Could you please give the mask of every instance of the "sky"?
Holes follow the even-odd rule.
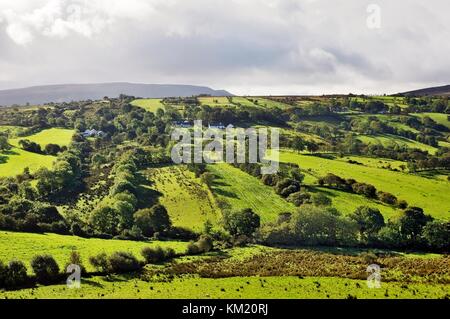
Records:
[[[450,84],[450,0],[181,0],[0,0],[0,90],[35,85],[75,83],[121,82],[183,84],[204,85],[242,95],[320,94],[343,93],[387,94],[431,86]]]

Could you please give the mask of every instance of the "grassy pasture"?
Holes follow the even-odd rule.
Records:
[[[258,105],[256,105],[251,101],[248,99],[244,97],[232,97],[232,102],[235,104],[239,104],[243,106],[257,107],[256,106]]]
[[[133,253],[137,258],[142,259],[140,252],[143,247],[152,246],[170,247],[181,253],[185,251],[188,243],[180,242],[159,242],[155,241],[149,242],[138,242],[122,240],[114,240],[110,239],[106,240],[93,238],[89,239],[73,236],[66,236],[54,234],[43,234],[21,233],[0,231],[0,260],[6,262],[15,259],[17,259],[27,263],[28,268],[30,268],[29,263],[34,256],[38,254],[51,254],[62,268],[65,264],[72,250],[77,250],[81,255],[84,265],[88,271],[95,271],[88,262],[89,257],[102,252],[111,253],[118,251],[128,251]]]
[[[358,138],[361,141],[366,144],[381,144],[385,146],[394,144],[408,147],[409,148],[415,148],[423,150],[428,152],[431,154],[435,154],[437,150],[435,147],[425,144],[409,139],[403,137],[387,134],[381,135],[359,135]]]
[[[263,184],[260,180],[228,164],[216,164],[208,166],[208,169],[217,177],[212,187],[214,193],[218,199],[227,203],[234,209],[238,209],[251,208],[260,215],[262,222],[266,222],[275,221],[281,212],[292,211],[296,209],[295,206],[287,202],[274,192],[272,188]]]
[[[12,139],[9,140],[10,144],[16,147],[20,146],[18,141],[26,139],[41,145],[42,148],[49,144],[57,144],[61,146],[67,146],[70,144],[72,137],[74,133],[74,130],[57,128],[52,128],[50,129],[43,130],[35,134],[29,136],[25,136]]]
[[[152,185],[147,186],[161,194],[158,201],[167,208],[172,221],[175,226],[186,227],[198,231],[202,231],[205,220],[209,220],[214,224],[220,219],[220,210],[216,204],[214,197],[207,187],[200,182],[200,179],[196,178],[194,174],[188,170],[183,166],[171,166],[168,167],[148,169],[145,173]]]
[[[154,113],[160,108],[163,110],[166,108],[162,102],[162,99],[138,99],[131,102],[131,104],[135,106],[140,107],[148,111]]]
[[[416,116],[421,118],[425,117],[429,117],[435,121],[437,123],[445,126],[450,129],[450,121],[448,121],[448,114],[438,113],[416,113],[410,115]]]
[[[220,106],[220,107],[233,105],[228,99],[227,97],[199,97],[198,99],[201,105],[208,105],[212,107],[216,106]]]
[[[258,102],[257,105],[263,107],[275,108],[279,108],[283,109],[291,107],[290,105],[285,104],[281,102],[275,101],[270,99],[259,97],[254,97],[250,99]]]
[[[380,168],[353,164],[338,160],[332,160],[318,157],[299,154],[293,152],[283,151],[280,155],[281,162],[290,162],[298,164],[302,169],[307,170],[317,176],[322,176],[331,173],[338,175],[345,178],[353,178],[360,182],[365,182],[373,185],[379,190],[390,192],[400,199],[404,199],[411,205],[422,207],[426,213],[433,215],[434,217],[449,220],[450,218],[450,203],[447,196],[450,192],[450,182],[427,178],[416,175],[392,171]]]
[[[182,299],[188,297],[194,299],[216,299],[220,298],[237,299],[256,299],[260,298],[275,299],[344,299],[352,296],[361,299],[397,299],[442,298],[448,294],[449,286],[444,284],[410,284],[406,285],[398,282],[382,282],[380,289],[369,289],[365,280],[356,280],[332,277],[307,277],[303,278],[294,276],[272,277],[236,277],[215,279],[205,278],[179,277],[170,282],[147,282],[137,279],[131,279],[125,276],[117,276],[110,280],[100,276],[81,281],[81,289],[70,289],[65,285],[45,286],[32,289],[27,289],[0,293],[0,298],[16,299],[21,298],[47,298],[51,299],[66,298],[88,299],[118,298],[125,299],[134,298],[157,299]]]
[[[55,158],[54,156],[43,155],[25,151],[19,148],[14,147],[10,150],[5,152],[0,152],[0,177],[15,176],[22,173],[27,166],[31,172],[35,172],[42,167],[51,168]]]

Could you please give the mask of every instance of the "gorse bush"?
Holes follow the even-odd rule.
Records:
[[[59,271],[59,267],[57,263],[53,257],[49,255],[38,255],[33,258],[31,262],[32,268],[36,276],[37,281],[40,283],[48,283],[56,281],[58,279]]]
[[[134,255],[128,252],[120,252],[120,251],[112,254],[108,259],[110,270],[113,273],[119,273],[130,272],[138,270],[142,267],[139,262]]]
[[[96,271],[107,272],[108,272],[110,268],[109,265],[108,257],[106,253],[101,253],[97,255],[89,257],[89,261],[92,266],[98,270]]]
[[[159,246],[158,246],[154,248],[150,247],[144,247],[141,252],[141,254],[144,258],[147,264],[148,263],[157,263],[172,259],[172,258],[176,256],[176,254],[174,250],[170,248],[164,249]]]
[[[1,260],[0,263],[0,288],[14,288],[22,286],[27,283],[28,279],[27,273],[27,269],[23,262],[14,260],[5,265]]]

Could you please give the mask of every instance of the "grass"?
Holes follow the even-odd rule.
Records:
[[[138,99],[131,102],[131,104],[135,106],[140,107],[148,111],[154,113],[160,108],[163,110],[166,108],[162,102],[162,99]]]
[[[228,164],[215,164],[208,166],[208,169],[217,177],[212,187],[214,193],[219,200],[229,204],[232,209],[240,209],[251,208],[255,212],[259,214],[262,222],[276,221],[279,213],[296,210],[295,206],[287,202],[274,192],[273,188],[265,185],[258,179]]]
[[[229,98],[226,97],[199,97],[198,99],[201,105],[208,105],[212,107],[217,106],[223,107],[224,106],[229,106],[233,104],[227,99]]]
[[[14,147],[10,150],[5,152],[0,152],[0,177],[4,177],[15,176],[22,173],[25,168],[28,167],[32,173],[43,167],[47,168],[51,168],[55,158],[54,156],[43,155],[25,151],[19,148]]]
[[[166,207],[172,221],[175,226],[184,227],[197,231],[201,231],[206,220],[217,223],[220,217],[220,211],[212,194],[206,186],[202,184],[199,178],[195,178],[195,175],[183,166],[172,166],[168,167],[149,169],[145,173],[152,184],[150,188],[160,193],[159,202]]]
[[[156,241],[148,242],[140,242],[121,240],[114,240],[110,239],[106,240],[93,238],[89,239],[73,236],[68,236],[53,234],[44,234],[22,233],[0,231],[0,260],[6,262],[15,259],[26,262],[28,267],[31,260],[36,254],[51,254],[62,268],[64,266],[72,250],[77,250],[81,255],[85,267],[90,271],[94,270],[88,262],[89,257],[102,252],[111,253],[117,251],[127,251],[131,252],[141,260],[140,252],[143,247],[152,246],[170,247],[181,253],[186,250],[187,243],[183,242],[160,242]]]
[[[74,133],[74,130],[57,128],[52,128],[50,129],[43,130],[35,134],[28,136],[19,137],[9,140],[10,144],[16,147],[20,146],[18,141],[26,139],[41,145],[42,148],[49,144],[57,144],[61,146],[67,146],[71,143],[72,137]]]
[[[350,164],[343,161],[327,159],[318,157],[299,154],[287,151],[283,151],[280,155],[280,160],[284,162],[290,162],[298,164],[302,168],[317,176],[323,176],[328,173],[332,173],[345,178],[352,178],[360,182],[365,182],[373,185],[379,190],[392,193],[400,199],[404,199],[412,206],[418,206],[423,208],[425,212],[434,216],[434,217],[449,220],[450,218],[450,203],[447,196],[450,192],[450,182],[427,178],[416,175],[392,171],[380,168]]]
[[[232,97],[232,102],[235,104],[239,104],[243,106],[257,107],[256,106],[258,105],[256,105],[251,101],[248,99],[244,97]]]
[[[449,285],[439,284],[412,284],[406,285],[395,282],[382,282],[379,289],[369,289],[365,280],[356,280],[328,277],[308,277],[304,278],[291,276],[279,277],[237,277],[216,279],[184,277],[178,277],[169,282],[147,282],[137,279],[130,279],[125,276],[117,276],[109,280],[102,277],[96,277],[82,281],[80,289],[70,289],[65,285],[48,286],[0,293],[0,298],[51,298],[87,298],[91,299],[110,298],[181,299],[185,298],[198,299],[251,299],[255,298],[278,299],[344,299],[352,296],[361,299],[369,298],[384,299],[403,299],[442,298],[448,295]]]
[[[380,134],[376,135],[359,135],[358,138],[360,141],[366,144],[381,144],[385,146],[390,145],[396,145],[405,146],[409,148],[415,148],[420,149],[427,152],[431,154],[435,154],[437,150],[435,147],[425,144],[409,139],[403,137],[387,134]]]
[[[437,123],[445,126],[450,129],[450,121],[448,121],[448,114],[438,113],[416,113],[410,115],[421,117],[421,118],[425,117],[429,117],[435,121]]]
[[[256,105],[263,107],[275,108],[279,108],[283,109],[291,107],[290,105],[285,104],[281,102],[276,101],[269,99],[259,97],[256,97],[251,99],[251,100],[257,101]]]

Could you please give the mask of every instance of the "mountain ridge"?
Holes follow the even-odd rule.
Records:
[[[232,96],[232,94],[225,90],[215,90],[206,86],[171,84],[150,84],[123,82],[108,82],[104,83],[64,84],[32,86],[23,88],[0,90],[0,106],[21,105],[28,104],[43,104],[53,102],[66,102],[93,99],[92,100],[100,99],[106,96],[113,98],[122,94],[145,98],[186,97],[194,95],[206,94],[213,96]]]

